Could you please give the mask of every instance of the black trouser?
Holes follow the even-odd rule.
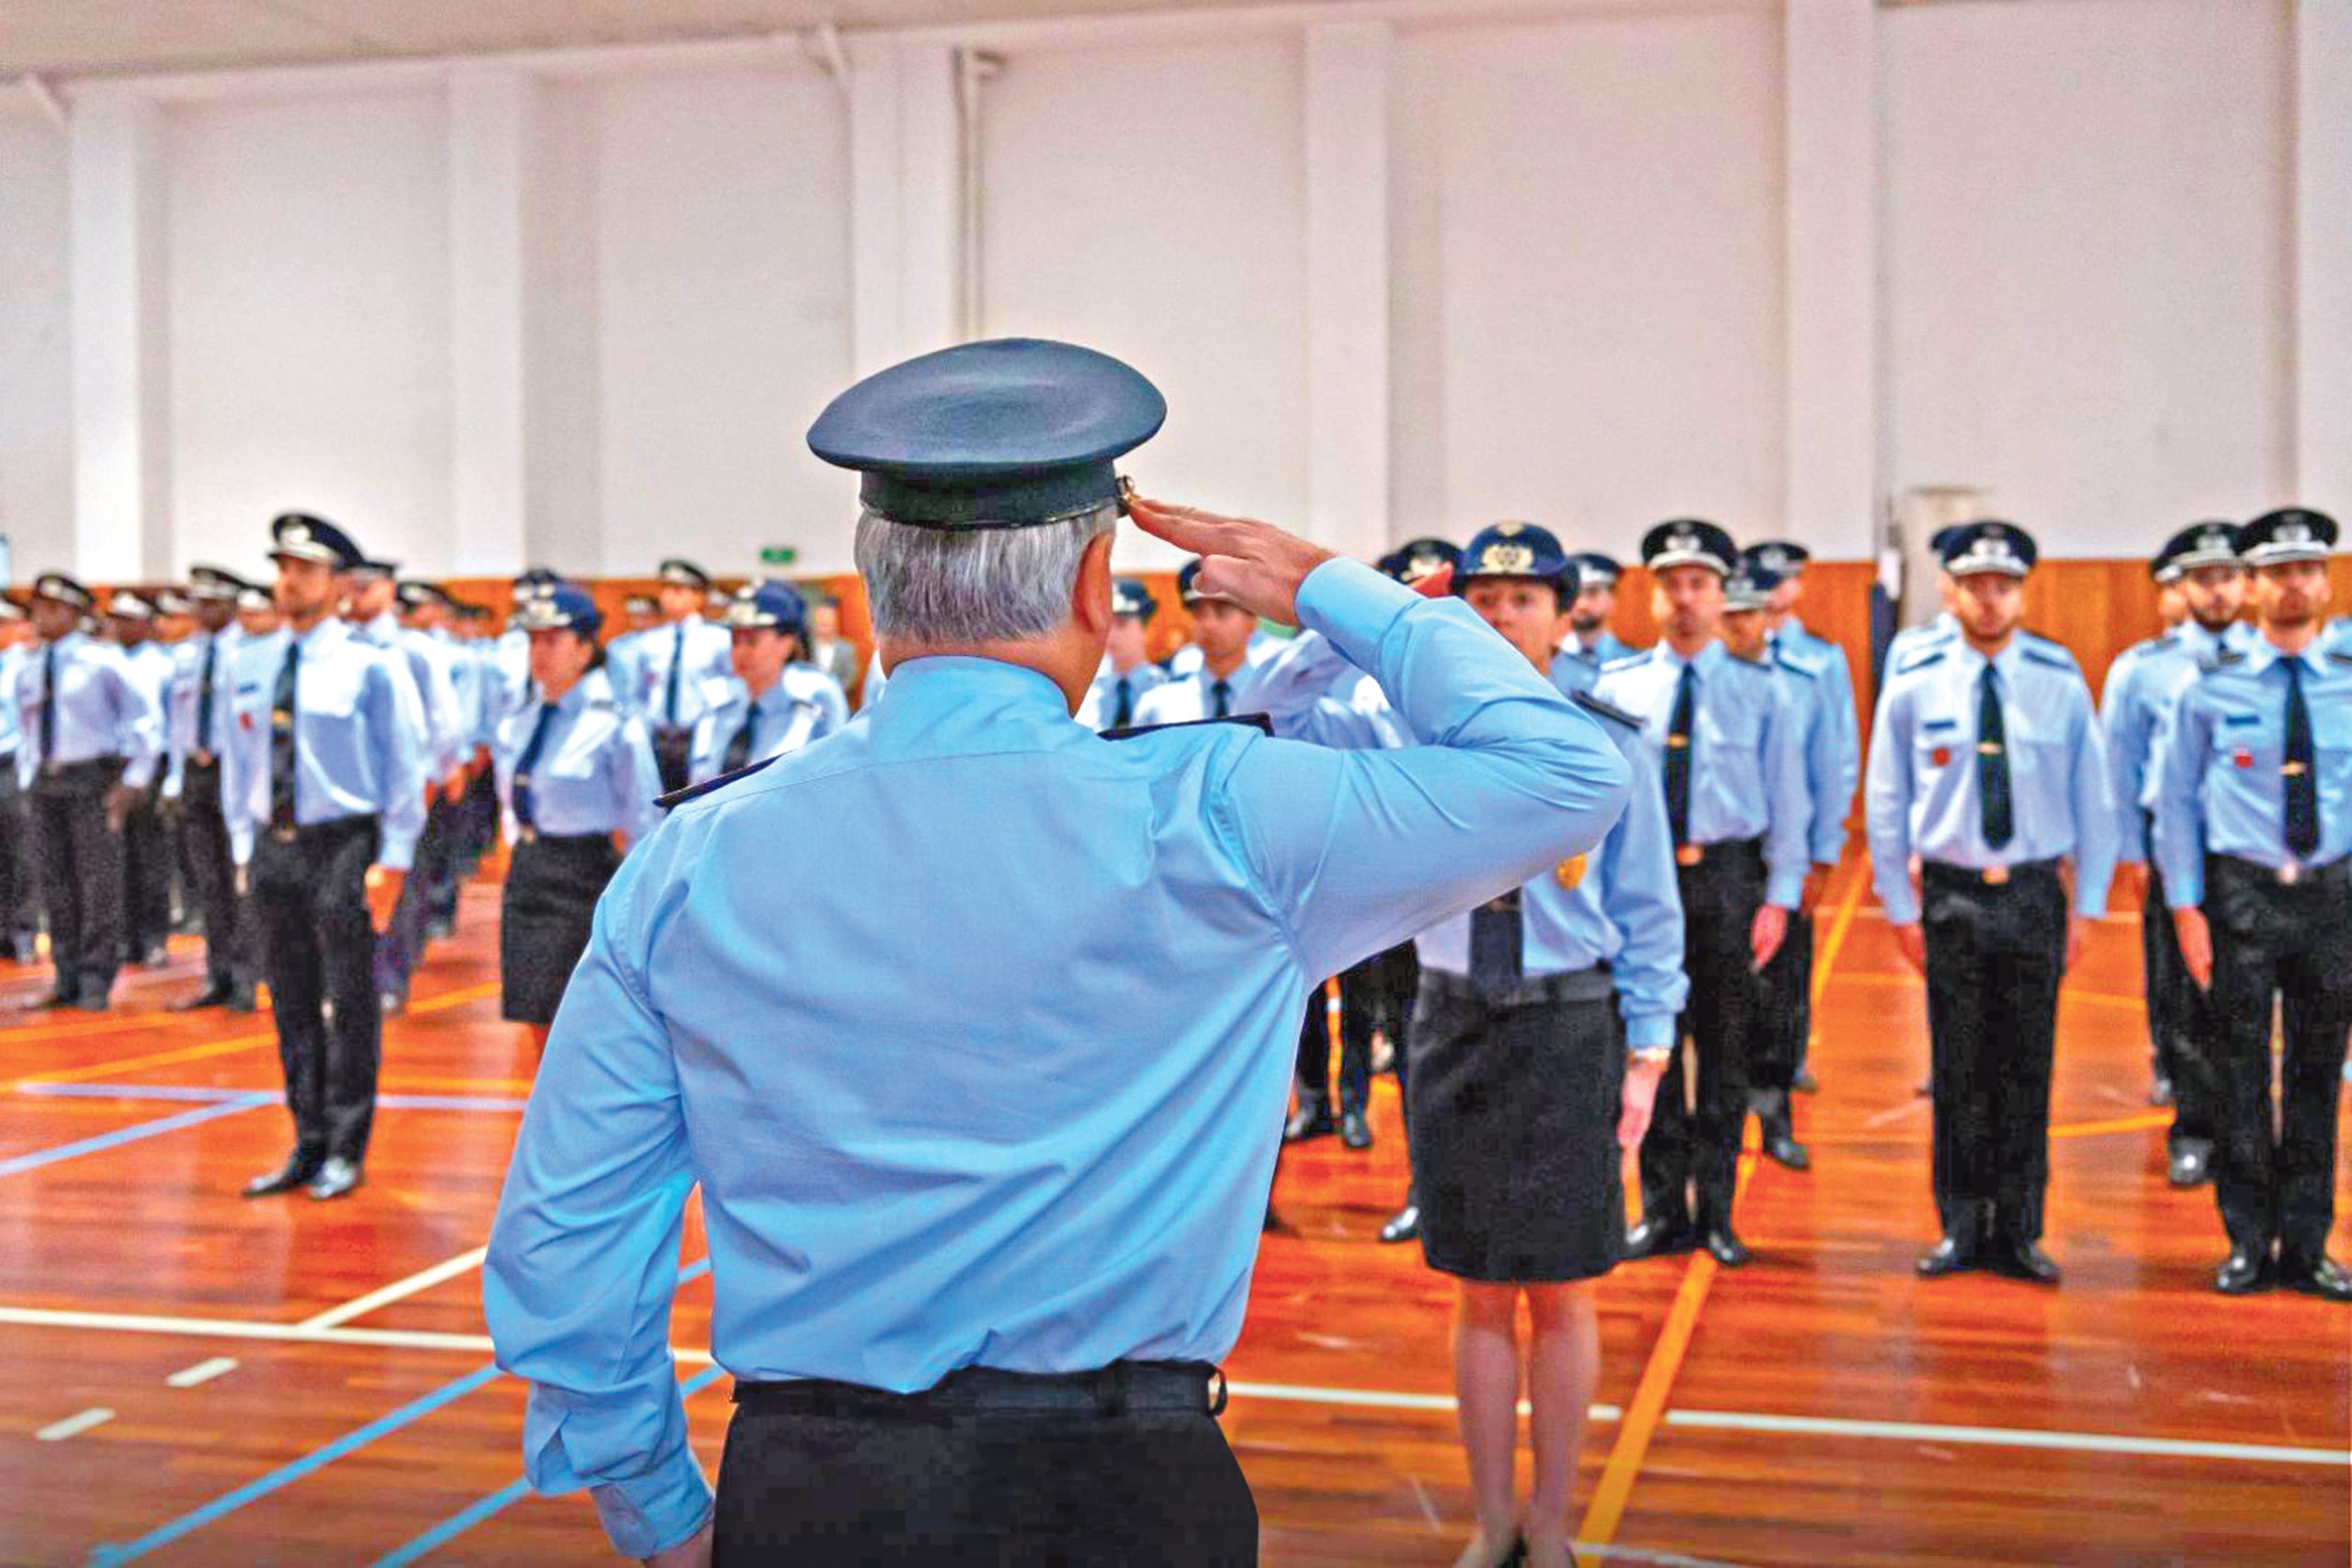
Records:
[[[336,1157],[363,1161],[372,1125],[380,1038],[380,1012],[371,974],[374,942],[364,878],[379,848],[379,823],[373,816],[350,818],[294,830],[289,840],[268,829],[257,834],[251,863],[251,885],[263,935],[282,1064],[300,1152],[308,1158]],[[331,1000],[334,1015],[330,1029],[322,1005]]]
[[[458,884],[473,874],[499,834],[499,811],[493,770],[483,766],[469,782],[458,807],[457,865],[450,886],[445,915],[454,924]]]
[[[1980,873],[1929,862],[1923,869],[1923,917],[1933,1093],[1933,1186],[1945,1233],[1966,1241],[2040,1239],[2047,1177],[2049,1109],[2059,986],[2064,974],[2068,919],[2065,893],[2054,861],[2010,867],[2005,883],[1988,884]]]
[[[958,1374],[927,1393],[901,1396],[831,1384],[739,1384],[717,1486],[714,1562],[720,1568],[944,1563],[1188,1568],[1250,1568],[1257,1562],[1258,1518],[1252,1494],[1207,1403],[1197,1396],[1187,1409],[1168,1387],[1121,1404],[1112,1370],[1070,1380]],[[1019,1382],[1040,1392],[1035,1408],[1021,1407]],[[1080,1397],[1057,1400],[1049,1383],[1070,1382]],[[989,1383],[971,1398],[957,1391]]]
[[[2222,1089],[2218,1065],[2221,1044],[2221,1021],[2207,993],[2199,988],[2189,976],[2179,948],[2177,932],[2165,899],[2162,877],[2151,860],[2143,909],[2142,942],[2149,1026],[2158,1073],[2171,1085],[2176,1116],[2167,1141],[2177,1150],[2186,1144],[2210,1144],[2217,1137],[2221,1120]]]
[[[651,738],[662,789],[666,794],[686,787],[688,782],[692,730],[690,727],[675,728],[654,726]]]
[[[404,997],[425,944],[425,927],[431,916],[436,881],[447,876],[454,856],[452,810],[436,787],[426,810],[424,822],[413,852],[412,865],[385,931],[377,936],[372,973],[377,992]]]
[[[124,769],[121,759],[99,759],[47,769],[34,782],[31,797],[44,899],[48,908],[56,990],[64,996],[103,998],[108,994],[120,962],[124,886],[121,836],[107,820],[107,796]]]
[[[1729,1224],[1738,1147],[1746,1118],[1751,1039],[1758,999],[1750,938],[1755,915],[1763,902],[1766,876],[1760,840],[1736,840],[1705,846],[1698,864],[1678,865],[1678,886],[1684,916],[1690,998],[1678,1032],[1690,1039],[1696,1074],[1695,1096],[1686,1095],[1683,1053],[1679,1046],[1668,1060],[1639,1155],[1644,1212],[1650,1219],[1678,1227],[1689,1220],[1685,1187],[1694,1188],[1697,1217],[1703,1227]]]
[[[30,937],[39,922],[38,876],[30,856],[30,818],[17,774],[17,754],[0,755],[0,953],[5,953],[15,942]]]
[[[1752,1087],[1781,1095],[1790,1092],[1804,1059],[1810,1029],[1815,922],[1811,913],[1790,911],[1785,940],[1758,976],[1758,1010],[1750,1060]]]
[[[206,942],[208,985],[213,987],[250,986],[260,978],[258,931],[251,899],[238,895],[229,832],[221,810],[219,762],[199,763],[192,759],[186,765],[183,787],[184,816],[182,847],[190,897],[199,905]]]
[[[2287,886],[2267,867],[2224,856],[2208,856],[2204,903],[2214,948],[2213,1005],[2222,1023],[2222,1124],[2213,1164],[2220,1211],[2233,1243],[2261,1253],[2275,1240],[2282,1257],[2308,1263],[2321,1257],[2332,1224],[2339,1086],[2352,1020],[2352,862],[2341,859]],[[2273,1122],[2270,1032],[2274,997],[2279,1004],[2284,1043],[2279,1069],[2279,1115]]]
[[[171,840],[163,817],[157,787],[152,785],[136,792],[124,817],[122,830],[123,937],[127,956],[137,961],[164,945],[171,926]]]

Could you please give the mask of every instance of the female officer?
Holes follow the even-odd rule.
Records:
[[[658,772],[644,722],[621,707],[605,673],[596,636],[604,619],[584,590],[563,582],[520,611],[517,623],[529,637],[530,699],[500,724],[493,750],[498,790],[513,854],[502,900],[501,969],[503,1018],[528,1025],[535,1050],[543,1046],[567,981],[588,941],[594,907],[627,847],[650,832],[657,821]]]
[[[798,592],[786,583],[771,581],[745,588],[729,606],[724,618],[731,637],[731,658],[736,680],[721,682],[694,729],[689,760],[689,782],[696,784],[805,746],[842,727],[848,719],[846,700],[835,680],[808,663],[806,605]]]

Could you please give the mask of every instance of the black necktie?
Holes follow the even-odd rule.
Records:
[[[666,727],[675,729],[679,721],[680,681],[684,652],[684,624],[680,622],[673,632],[673,646],[666,679],[664,706]]]
[[[39,718],[39,739],[40,759],[45,765],[54,760],[55,707],[57,666],[56,645],[53,641],[44,646],[42,700]]]
[[[538,715],[530,737],[517,761],[512,786],[513,812],[521,827],[530,829],[536,826],[531,784],[533,773],[542,752],[557,708],[554,704],[542,700]]]
[[[196,726],[195,749],[209,754],[215,696],[215,666],[217,658],[218,634],[208,637]]]
[[[1212,717],[1221,719],[1229,716],[1230,705],[1230,685],[1227,680],[1221,678],[1213,682],[1212,693],[1214,700]]]
[[[1470,965],[1473,981],[1489,995],[1516,988],[1522,977],[1522,924],[1520,889],[1515,887],[1501,896],[1472,909],[1470,917]]]
[[[1125,728],[1131,723],[1133,716],[1132,687],[1131,676],[1122,674],[1118,679],[1116,701],[1110,728]]]
[[[759,710],[758,703],[753,702],[747,710],[743,722],[730,739],[725,750],[721,763],[721,773],[732,773],[749,764]]]
[[[2308,859],[2319,847],[2321,835],[2318,808],[2313,739],[2309,710],[2301,688],[2302,667],[2300,658],[2282,660],[2288,678],[2284,727],[2284,766],[2282,770],[2285,846],[2297,860]]]
[[[296,723],[298,709],[298,667],[300,647],[299,638],[289,637],[273,695],[271,750],[271,821],[274,828],[289,829],[296,826]]]
[[[2010,773],[2007,755],[2005,720],[1999,699],[1994,667],[1988,663],[1981,673],[1978,729],[1978,781],[1984,840],[1990,848],[1999,851],[2010,841],[2014,831]]]
[[[1677,694],[1669,723],[1664,765],[1664,783],[1671,838],[1676,847],[1690,843],[1690,810],[1692,740],[1695,714],[1695,666],[1684,664],[1678,684]]]

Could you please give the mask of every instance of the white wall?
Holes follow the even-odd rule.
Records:
[[[1987,0],[1882,11],[1887,98],[1891,367],[1895,485],[1950,482],[1989,488],[2002,511],[2040,533],[2047,554],[2140,556],[2169,531],[2204,515],[2245,517],[2285,500],[2291,487],[2290,315],[2287,8],[2278,0],[2058,0],[2027,6]]]
[[[23,98],[0,111],[0,530],[11,542],[14,579],[22,583],[70,548],[74,497],[70,316],[67,268],[68,195],[66,135]]]

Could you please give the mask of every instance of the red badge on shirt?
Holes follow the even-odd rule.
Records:
[[[252,711],[246,711],[239,714],[238,718],[240,728],[249,732],[254,728],[254,719]]]
[[[1951,750],[1947,747],[1936,747],[1929,756],[1934,766],[1942,767],[1950,763],[1951,757]]]
[[[2254,761],[2253,754],[2249,749],[2240,748],[2233,753],[2233,766],[2242,769],[2251,769]]]

